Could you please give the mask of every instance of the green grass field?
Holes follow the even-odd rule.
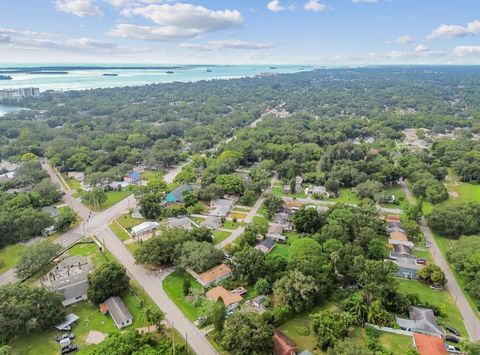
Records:
[[[105,202],[101,205],[99,211],[103,211],[111,207],[122,200],[129,196],[129,195],[133,193],[133,191],[125,190],[121,190],[123,191],[107,191],[106,194],[107,198]],[[87,206],[93,210],[93,206],[90,205],[84,202]]]
[[[384,189],[384,191],[388,193],[390,195],[395,195],[395,200],[399,203],[381,203],[380,206],[386,208],[396,208],[405,209],[408,205],[409,204],[407,200],[406,199],[404,192],[402,188],[397,186],[389,186]]]
[[[275,248],[267,255],[267,258],[271,258],[277,255],[280,255],[286,257],[288,256],[288,251],[292,243],[300,238],[300,236],[298,233],[291,231],[293,232],[286,232],[285,235],[287,238],[287,242],[285,243],[277,243]]]
[[[213,240],[213,244],[217,244],[221,242],[230,236],[232,233],[225,231],[221,231],[220,230],[213,232],[213,234],[214,239]]]
[[[390,333],[385,332],[381,332],[378,339],[381,344],[386,348],[393,352],[393,354],[406,354],[409,349],[413,348],[413,340],[411,336],[406,336]]]
[[[117,223],[113,222],[114,223],[109,224],[109,227],[112,231],[121,241],[125,241],[131,239],[129,235],[125,232],[125,230],[120,227]]]
[[[1,249],[0,250],[0,274],[15,266],[18,261],[20,253],[27,248],[25,245],[18,243],[13,245],[7,246]]]
[[[183,293],[183,283],[184,279],[189,278],[191,282],[191,287],[194,288],[201,289],[202,287],[193,277],[186,273],[182,271],[176,271],[171,274],[164,279],[163,284],[163,288],[169,297],[184,314],[190,321],[194,321],[199,315],[199,309],[197,308],[186,299]]]
[[[232,211],[237,212],[243,212],[248,213],[250,210],[250,208],[238,207],[239,206],[235,207],[232,210]]]
[[[463,319],[459,311],[451,294],[447,291],[436,291],[429,288],[429,286],[418,281],[407,280],[403,279],[398,279],[399,285],[399,290],[405,293],[414,293],[418,295],[421,300],[440,307],[445,316],[436,318],[439,324],[445,326],[450,325],[458,329],[461,333],[466,334],[466,331],[463,323]]]
[[[339,203],[352,204],[357,204],[361,201],[360,200],[357,196],[351,189],[352,188],[341,188],[339,192],[339,197],[337,198],[331,198],[327,200],[330,201]]]
[[[223,228],[231,230],[235,230],[236,229],[241,225],[239,222],[234,222],[230,220],[225,220],[224,225],[223,223]]]
[[[242,220],[246,218],[248,214],[241,212],[232,211],[231,213],[230,211],[230,216],[232,219],[235,218],[238,220]]]
[[[161,172],[155,171],[147,170],[142,173],[142,177],[143,179],[148,181],[148,180],[157,178],[158,177],[162,177],[163,174]]]
[[[288,194],[283,192],[282,189],[282,185],[276,185],[272,187],[272,194],[277,196],[286,197],[305,198],[306,196],[303,190],[303,188],[301,192],[294,193],[290,193]]]
[[[126,214],[124,214],[116,218],[116,221],[120,224],[126,229],[128,230],[137,225],[141,224],[144,220],[145,219],[140,219],[132,218],[130,214],[128,213]]]

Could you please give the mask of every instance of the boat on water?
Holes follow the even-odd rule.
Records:
[[[212,70],[210,69],[205,70],[208,72],[212,72]]]
[[[174,74],[174,71],[169,70],[165,72],[168,74]]]
[[[12,80],[12,77],[9,75],[0,75],[0,80]]]
[[[101,75],[104,75],[102,76],[115,77],[119,75],[115,73],[105,73]]]
[[[274,66],[270,66],[272,67],[269,67],[269,69],[278,69],[278,68]]]

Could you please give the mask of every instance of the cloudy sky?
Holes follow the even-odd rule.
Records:
[[[338,65],[348,64],[443,63],[480,64],[480,0],[206,0],[202,1],[136,0],[0,0],[0,61],[4,63],[31,62],[70,63],[101,62],[245,64],[256,63]]]

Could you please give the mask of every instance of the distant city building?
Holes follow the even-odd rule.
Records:
[[[0,90],[0,99],[19,99],[29,97],[37,97],[40,95],[39,88],[35,88],[32,87],[28,88],[6,89]]]

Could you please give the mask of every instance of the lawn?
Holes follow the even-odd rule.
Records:
[[[288,251],[292,243],[300,238],[300,235],[297,233],[292,231],[290,232],[286,232],[285,235],[287,238],[287,242],[285,243],[277,243],[275,248],[274,248],[272,252],[267,255],[267,258],[271,258],[277,255],[280,255],[286,257],[288,256]]]
[[[128,213],[126,214],[124,214],[116,218],[116,221],[126,229],[128,230],[137,225],[141,224],[144,220],[145,219],[142,219],[132,218],[130,214]]]
[[[282,185],[276,185],[272,187],[272,194],[278,196],[297,198],[305,198],[307,197],[304,192],[303,189],[304,191],[303,187],[301,192],[293,193],[284,193],[282,190]]]
[[[213,238],[214,236],[213,243],[213,244],[217,244],[221,242],[227,238],[231,235],[231,232],[226,231],[222,231],[218,230],[218,231],[213,232]]]
[[[268,224],[268,220],[266,218],[259,216],[254,216],[252,220],[253,220],[254,223],[264,224]]]
[[[231,230],[234,230],[238,228],[241,224],[238,222],[234,222],[230,220],[225,220],[223,226],[223,228]]]
[[[155,171],[147,170],[142,173],[142,177],[143,179],[149,181],[147,180],[154,179],[160,177],[162,177],[163,174],[161,172]]]
[[[413,348],[413,340],[411,336],[406,336],[390,333],[384,332],[380,332],[379,338],[379,342],[386,348],[393,352],[393,354],[406,354],[409,349]]]
[[[335,198],[331,198],[327,200],[329,201],[336,202],[338,203],[353,204],[357,205],[360,201],[360,200],[357,196],[351,189],[352,188],[341,188],[339,192],[339,197]]]
[[[183,293],[183,281],[187,278],[189,278],[191,282],[191,287],[194,288],[202,289],[202,287],[193,277],[186,273],[182,271],[176,271],[171,274],[164,279],[163,284],[163,288],[169,297],[184,314],[191,322],[198,318],[199,314],[199,309],[197,308],[186,299]]]
[[[112,231],[121,241],[125,241],[131,239],[127,232],[126,234],[124,229],[115,222],[114,222],[110,224],[109,223],[109,227]]]
[[[191,216],[190,219],[196,223],[199,224],[203,223],[205,220],[205,218],[203,217],[195,217]]]
[[[111,207],[117,203],[124,199],[133,193],[132,191],[127,190],[123,190],[121,191],[108,191],[106,192],[106,196],[107,198],[105,202],[101,204],[99,211],[103,211]],[[84,202],[89,208],[93,209],[93,206],[90,205]]]
[[[245,213],[232,211],[231,213],[230,211],[230,216],[232,219],[235,218],[238,220],[242,220],[246,218],[247,216],[247,214]]]
[[[25,245],[19,243],[7,246],[1,249],[0,250],[0,274],[15,266],[19,258],[19,253],[27,248]]]
[[[250,208],[244,207],[240,207],[236,206],[238,207],[234,207],[232,211],[239,212],[243,212],[248,213],[250,210]]]
[[[399,286],[399,290],[405,293],[416,293],[419,297],[421,301],[425,301],[431,304],[438,306],[444,314],[443,318],[438,316],[437,320],[439,324],[445,326],[450,325],[454,327],[464,334],[467,334],[463,323],[463,319],[459,311],[451,294],[447,291],[439,291],[431,290],[429,286],[418,281],[398,279]]]
[[[395,197],[395,201],[399,203],[380,203],[381,207],[388,208],[397,208],[404,209],[408,206],[408,202],[406,199],[404,192],[402,188],[397,186],[390,186],[384,189],[384,191],[390,195],[394,195]]]
[[[74,179],[69,179],[68,177],[61,175],[63,176],[65,181],[70,189],[74,191],[79,190],[81,190],[81,186],[80,182]]]

